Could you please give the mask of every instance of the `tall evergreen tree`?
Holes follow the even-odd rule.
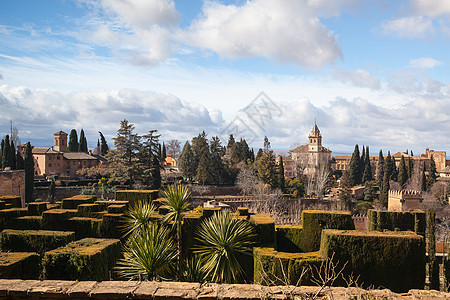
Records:
[[[383,180],[384,170],[384,159],[383,155],[382,150],[380,150],[377,164],[376,177],[377,175],[377,182],[381,190],[381,185]]]
[[[263,151],[261,148],[259,148],[255,158],[255,161],[257,161],[262,157]]]
[[[380,203],[385,207],[387,207],[388,203],[388,195],[390,187],[390,183],[389,182],[390,178],[389,169],[390,160],[390,156],[389,154],[386,158],[384,165],[384,172],[382,184],[380,194]]]
[[[7,134],[4,140],[4,144],[2,156],[2,164],[3,168],[11,167],[11,152],[9,136]]]
[[[409,179],[412,178],[412,174],[414,167],[414,163],[412,158],[409,158],[408,161],[408,177]]]
[[[390,176],[390,180],[397,181],[398,176],[398,172],[395,161],[395,158],[390,155],[390,152],[388,152],[388,156],[389,158],[387,161],[389,162],[388,167],[388,171]]]
[[[428,189],[429,191],[436,181],[436,166],[435,161],[433,157],[433,155],[431,155],[430,159],[430,163],[428,173],[429,173],[428,177],[427,186],[427,191]]]
[[[351,189],[352,183],[349,170],[346,170],[340,180],[339,198],[341,206],[341,208],[345,210],[349,210],[350,209],[350,205],[352,198]]]
[[[213,179],[213,184],[222,184],[229,183],[228,173],[227,173],[224,165],[222,160],[223,152],[223,148],[220,140],[218,136],[212,138],[210,144],[211,160],[211,164]]]
[[[153,189],[158,189],[161,185],[161,176],[160,171],[161,169],[160,158],[158,155],[159,143],[159,139],[160,135],[157,134],[157,130],[150,130],[148,133],[140,138],[142,141],[139,146],[139,150],[137,154],[137,162],[133,165],[137,166],[137,176],[144,184],[148,185]]]
[[[235,140],[233,134],[230,134],[227,146],[227,149],[230,149],[231,151],[231,149],[235,143]]]
[[[430,289],[435,290],[440,290],[439,269],[439,263],[436,258],[436,250],[435,227],[435,211],[430,207],[427,211],[427,216],[428,238],[428,245],[429,267],[429,272]]]
[[[80,140],[78,150],[78,152],[83,152],[87,153],[88,151],[87,140],[85,136],[84,130],[82,129],[81,128],[80,136]]]
[[[213,177],[211,165],[211,157],[208,142],[206,138],[206,134],[204,132],[201,134],[199,134],[196,144],[196,150],[198,157],[198,164],[196,176],[196,180],[204,184],[209,184],[213,181]]]
[[[165,144],[163,141],[162,148],[162,154],[161,161],[165,161],[166,157],[167,157],[167,153],[165,145]]]
[[[52,177],[51,182],[49,189],[49,197],[50,203],[54,203],[55,202],[56,194],[56,186],[54,177]]]
[[[32,148],[30,142],[28,142],[26,146],[24,161],[25,177],[25,202],[28,203],[33,202],[34,194],[34,162],[32,152]]]
[[[364,166],[365,166],[363,174],[363,178],[362,183],[364,183],[364,184],[369,181],[372,181],[372,169],[370,160],[369,147],[370,146],[366,146],[366,149],[364,159]]]
[[[24,168],[24,161],[22,156],[19,150],[18,152],[17,150],[16,155],[16,169],[19,170],[23,170]]]
[[[109,147],[105,138],[103,134],[99,131],[101,141],[100,146],[100,153],[102,156],[106,155],[109,150]]]
[[[376,191],[374,185],[375,185],[375,181],[366,181],[365,184],[364,197],[364,201],[372,202],[375,199],[376,195]]]
[[[354,151],[351,158],[349,166],[349,181],[351,185],[352,186],[357,185],[361,183],[362,175],[360,172],[360,156],[359,147],[356,143]]]
[[[250,158],[252,163],[255,162],[255,155],[254,150],[252,147],[251,152]]]
[[[187,141],[184,146],[178,161],[178,166],[182,174],[185,178],[191,179],[195,177],[197,168],[197,163],[194,157],[189,141]]]
[[[395,166],[395,161],[393,164],[393,160],[394,160],[391,156],[389,151],[388,150],[388,155],[385,157],[383,171],[385,175],[387,173],[389,181],[390,179],[391,181],[393,174],[392,176],[393,170],[393,169]],[[383,179],[384,181],[384,176]]]
[[[365,165],[365,147],[363,144],[362,149],[362,151],[361,156],[359,162],[359,172],[361,175],[361,183],[364,184],[363,175],[364,175]]]
[[[69,136],[69,141],[67,151],[70,152],[77,152],[79,148],[78,138],[77,133],[75,129],[72,129]]]
[[[277,181],[275,161],[275,157],[272,150],[270,150],[270,142],[266,136],[264,139],[264,149],[261,157],[258,162],[258,168],[257,172],[259,180],[264,183],[268,184],[272,187],[277,187]]]
[[[408,179],[408,174],[406,168],[405,159],[404,161],[404,156],[402,156],[400,161],[398,171],[398,182],[402,188],[404,187]]]
[[[4,150],[5,141],[3,138],[1,142],[0,153],[0,165],[1,169],[4,169],[4,164],[3,159],[5,148]]]
[[[280,156],[280,159],[278,167],[278,186],[282,192],[285,192],[285,180],[284,169],[283,158],[284,157]]]
[[[11,169],[14,170],[16,169],[16,149],[13,141],[11,139],[10,156],[10,161]]]
[[[426,191],[427,187],[427,180],[425,174],[425,170],[422,170],[421,179],[420,183],[421,191]]]

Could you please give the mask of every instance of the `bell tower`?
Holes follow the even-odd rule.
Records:
[[[60,131],[55,133],[54,134],[54,150],[63,152],[66,151],[67,147],[67,138],[68,134],[62,131]]]
[[[320,131],[316,123],[316,121],[314,125],[314,126],[308,138],[309,138],[308,148],[309,152],[319,152],[322,148],[322,137],[320,133]]]

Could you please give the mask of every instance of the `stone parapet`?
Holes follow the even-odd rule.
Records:
[[[386,289],[382,290],[366,290],[358,288],[345,288],[341,287],[325,288],[305,286],[298,287],[292,286],[274,286],[270,287],[257,285],[233,284],[212,284],[202,285],[198,283],[172,282],[161,282],[105,281],[101,282],[89,281],[67,281],[49,280],[41,281],[35,280],[1,279],[0,284],[0,299],[24,298],[41,299],[59,299],[63,298],[70,299],[153,299],[178,300],[176,299],[221,300],[241,299],[246,300],[275,299],[281,300],[288,299],[312,299],[317,294],[316,299],[425,299],[450,299],[450,293],[424,290],[411,290],[407,293],[397,294]]]

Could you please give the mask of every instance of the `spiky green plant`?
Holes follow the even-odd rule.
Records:
[[[169,229],[159,224],[151,223],[141,227],[138,234],[134,235],[127,242],[124,248],[124,259],[119,260],[115,269],[117,273],[120,277],[132,280],[157,280],[166,278],[172,274],[177,254],[176,246],[170,235]]]
[[[167,187],[167,189],[163,190],[161,194],[164,199],[164,204],[169,207],[169,211],[163,218],[163,222],[172,222],[173,227],[176,227],[177,245],[178,252],[177,255],[178,267],[181,271],[181,254],[182,250],[181,241],[181,231],[183,216],[185,212],[189,211],[189,201],[190,193],[187,187],[178,184],[174,184]]]
[[[203,268],[211,278],[213,282],[222,283],[234,283],[238,282],[243,278],[244,272],[238,260],[238,255],[250,255],[252,250],[252,246],[255,236],[253,227],[248,221],[239,219],[234,216],[228,211],[219,211],[211,217],[203,221],[200,226],[197,237],[199,244],[196,248],[195,253],[199,254],[202,259],[203,264]]]
[[[128,210],[124,213],[124,217],[122,222],[122,229],[124,233],[124,236],[139,235],[143,228],[152,222],[151,220],[151,216],[155,211],[155,206],[152,202],[142,201],[138,201]]]
[[[207,274],[203,268],[202,267],[202,262],[199,256],[197,255],[192,255],[192,256],[183,260],[181,272],[180,270],[179,275],[179,280],[185,282],[196,282],[203,283],[207,281]]]

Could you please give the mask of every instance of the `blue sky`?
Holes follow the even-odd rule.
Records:
[[[59,130],[84,129],[91,147],[96,144],[99,130],[103,132],[111,144],[120,121],[125,118],[136,125],[136,131],[142,134],[151,129],[160,130],[163,140],[178,139],[184,141],[204,130],[211,136],[235,133],[252,141],[253,147],[260,147],[264,136],[268,136],[274,149],[287,149],[305,142],[315,119],[322,132],[325,146],[336,152],[350,152],[356,143],[368,145],[376,152],[380,149],[395,151],[411,149],[418,153],[429,147],[436,150],[450,150],[450,60],[450,2],[445,0],[401,0],[397,1],[349,0],[307,0],[197,1],[147,0],[63,0],[23,1],[2,1],[0,9],[0,133],[6,135],[11,119],[19,130],[22,141],[30,140],[37,146],[51,146],[53,133]],[[261,120],[261,115],[249,119],[245,109],[263,90],[277,111],[265,111],[264,126],[253,120]],[[232,122],[244,116],[247,131]]]

